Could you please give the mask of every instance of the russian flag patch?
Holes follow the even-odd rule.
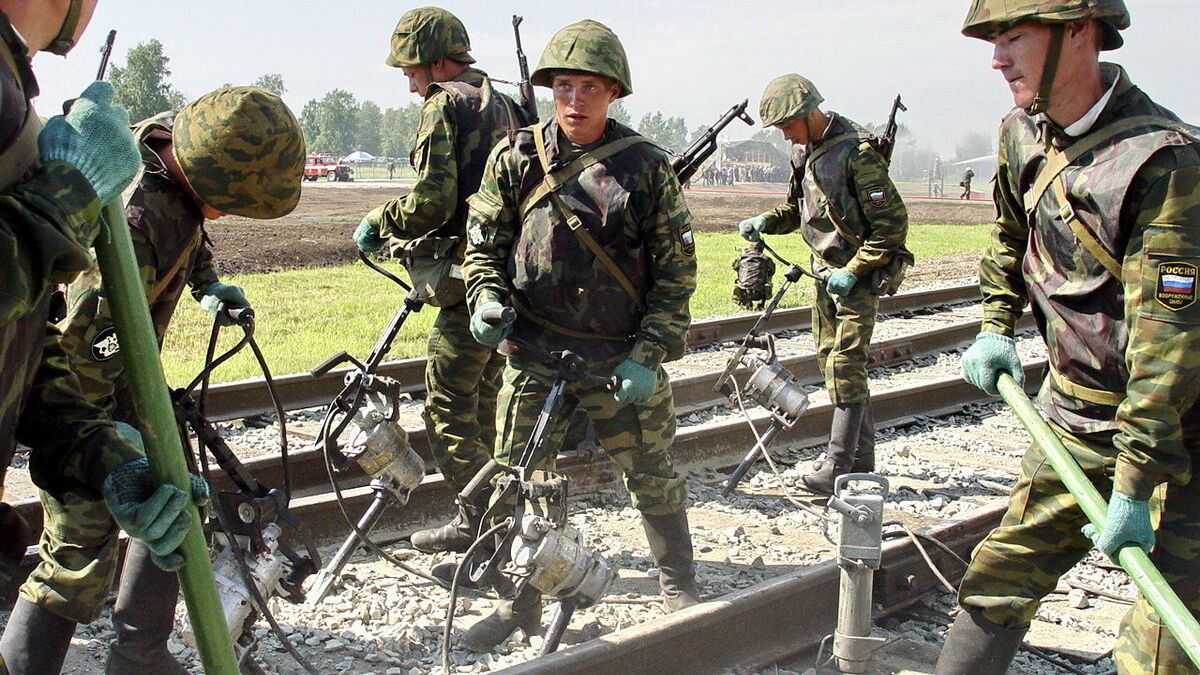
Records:
[[[1193,304],[1196,299],[1196,285],[1198,270],[1196,266],[1188,263],[1169,262],[1158,264],[1158,275],[1155,299],[1164,307],[1173,311],[1179,311]]]

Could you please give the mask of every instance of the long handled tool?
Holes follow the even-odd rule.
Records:
[[[109,303],[135,405],[143,422],[141,430],[152,477],[157,484],[169,482],[190,495],[190,479],[160,359],[157,340],[139,273],[129,228],[119,200],[104,206],[103,216],[108,228],[98,237],[95,247],[106,296]],[[216,587],[207,546],[201,528],[202,520],[196,506],[190,505],[191,524],[180,550],[186,564],[177,572],[205,673],[223,674],[239,672]]]
[[[1057,472],[1092,524],[1099,529],[1104,529],[1107,517],[1107,504],[1054,432],[1029,400],[1021,387],[1007,373],[1000,375],[998,386],[1001,397],[1010,406]],[[1142,595],[1157,612],[1162,623],[1168,627],[1194,664],[1200,667],[1200,624],[1171,588],[1143,550],[1136,546],[1126,546],[1118,550],[1118,561],[1133,581]]]

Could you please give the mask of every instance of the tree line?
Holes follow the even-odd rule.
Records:
[[[403,106],[384,109],[370,100],[359,101],[353,94],[342,89],[333,89],[321,97],[309,100],[302,108],[299,119],[309,152],[342,156],[358,149],[378,156],[407,157],[418,132],[421,103],[415,100]],[[128,109],[131,120],[140,120],[166,110],[179,109],[189,98],[170,83],[169,59],[159,39],[149,39],[128,50],[124,66],[113,64],[109,70],[109,78],[116,91],[114,101]],[[683,150],[704,133],[708,126],[702,123],[690,130],[683,116],[668,116],[658,111],[643,114],[635,126],[623,102],[619,100],[609,110],[610,117],[634,129],[657,144],[674,152]],[[893,176],[902,179],[919,179],[932,164],[936,153],[930,148],[918,145],[906,126],[901,123],[892,168]],[[952,162],[980,157],[995,151],[993,138],[983,132],[968,132],[956,144],[955,157],[945,161]],[[759,129],[750,139],[773,144],[785,158],[790,156],[791,147],[776,128]],[[287,91],[282,74],[268,72],[251,83],[282,96]],[[550,119],[553,114],[553,101],[539,96],[537,106],[540,119]],[[884,124],[866,124],[868,131],[881,132]]]

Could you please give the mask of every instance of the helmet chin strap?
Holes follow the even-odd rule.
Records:
[[[1050,102],[1050,97],[1060,59],[1065,29],[1065,23],[1054,23],[1049,25],[1050,31],[1050,37],[1045,61],[1037,94],[1032,105],[1027,109],[1027,113],[1032,116],[1048,113]]]
[[[74,37],[78,24],[81,8],[82,0],[70,0],[69,8],[59,32],[50,44],[44,50],[64,57],[75,45]]]

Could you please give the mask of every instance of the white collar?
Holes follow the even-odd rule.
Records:
[[[1119,78],[1114,78],[1114,82],[1097,102],[1085,115],[1075,122],[1065,127],[1063,131],[1069,136],[1075,138],[1079,137],[1087,133],[1094,125],[1096,121],[1108,103],[1117,85]]]

